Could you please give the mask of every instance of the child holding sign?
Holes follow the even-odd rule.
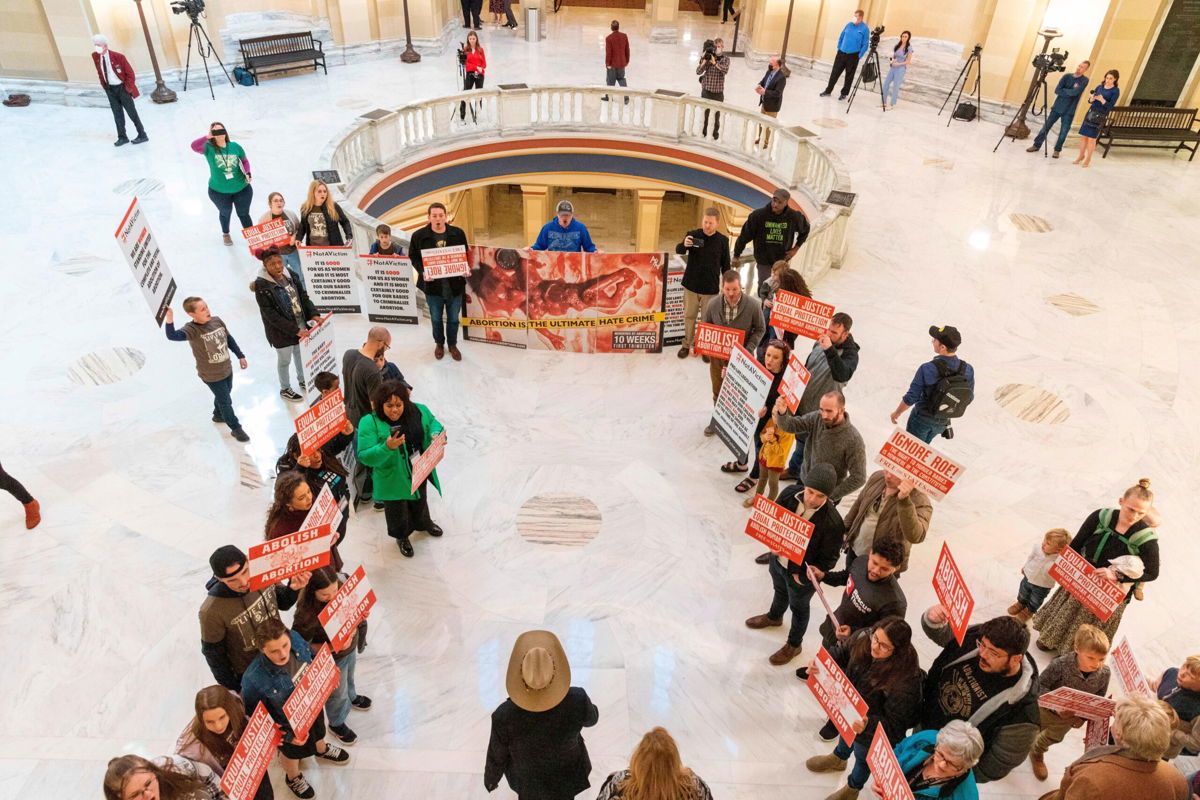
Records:
[[[1110,669],[1104,665],[1110,649],[1110,642],[1107,636],[1095,626],[1084,624],[1077,629],[1074,639],[1074,652],[1054,659],[1039,677],[1039,694],[1045,694],[1064,686],[1091,694],[1103,697],[1107,691],[1110,679]],[[1068,731],[1082,726],[1086,719],[1040,707],[1039,734],[1029,754],[1029,758],[1035,777],[1041,781],[1048,779],[1048,771],[1044,761],[1044,754],[1051,745],[1062,741]]]
[[[233,375],[229,351],[238,357],[240,369],[245,370],[248,364],[244,354],[221,319],[212,315],[203,298],[193,296],[184,299],[183,308],[193,320],[177,331],[173,324],[173,310],[168,308],[164,317],[166,338],[173,341],[188,341],[191,346],[196,365],[197,374],[214,395],[213,422],[224,422],[230,429],[231,434],[238,442],[246,442],[250,439],[241,426],[232,406],[231,394]]]

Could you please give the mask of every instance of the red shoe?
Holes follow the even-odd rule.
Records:
[[[35,499],[24,505],[26,522],[26,529],[34,529],[41,521],[40,508],[40,503]]]

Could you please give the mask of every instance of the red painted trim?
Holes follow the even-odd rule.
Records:
[[[122,230],[124,227],[134,206],[138,202],[138,198],[135,196],[126,211],[114,235],[114,238],[119,238]]]

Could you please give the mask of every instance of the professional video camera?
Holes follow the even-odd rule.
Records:
[[[716,48],[715,41],[711,39],[706,39],[702,45],[702,49],[701,60],[715,60],[716,56]]]
[[[1036,69],[1042,70],[1047,73],[1066,71],[1065,63],[1069,55],[1069,51],[1060,53],[1058,48],[1053,48],[1050,53],[1040,53],[1034,56],[1032,64]]]
[[[457,54],[458,62],[460,67],[465,67],[467,59],[467,51],[465,42],[460,42]]]
[[[870,41],[869,43],[871,48],[877,48],[880,41],[881,34],[885,31],[885,27],[883,25],[879,25],[872,29],[870,36]]]
[[[174,14],[182,14],[186,13],[190,19],[194,21],[205,12],[205,0],[171,0],[170,7]]]

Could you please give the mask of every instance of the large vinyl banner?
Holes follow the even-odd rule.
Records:
[[[667,263],[665,253],[565,253],[472,246],[469,250],[472,270],[468,278],[463,320],[468,339],[515,347],[573,352],[660,352],[663,345],[663,322],[666,316],[666,285]]]

